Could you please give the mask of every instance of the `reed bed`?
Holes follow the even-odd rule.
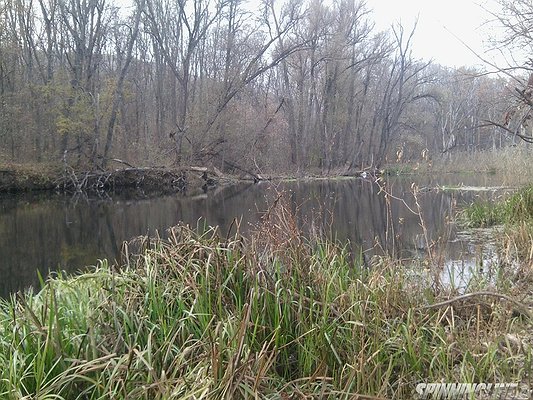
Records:
[[[533,179],[533,171],[530,167],[530,158],[531,150],[529,145],[522,143],[517,146],[513,146],[495,150],[482,150],[470,152],[460,151],[449,153],[439,157],[435,157],[429,170],[434,173],[487,173],[497,175],[501,180],[502,185],[508,186],[525,185]]]
[[[493,233],[497,240],[497,251],[500,264],[507,264],[512,274],[524,287],[524,292],[533,298],[533,292],[529,289],[533,283],[533,185],[529,185],[507,196],[500,201],[494,202],[478,202],[470,205],[460,212],[460,220],[467,226],[473,228],[491,228],[499,225],[502,229],[497,230]]]
[[[470,227],[479,228],[491,227],[495,225],[505,225],[513,227],[518,224],[524,224],[529,225],[533,224],[533,185],[529,185],[511,194],[500,201],[496,202],[475,202],[464,209],[461,213],[462,221]]]
[[[345,247],[331,241],[303,238],[288,210],[281,204],[273,204],[253,238],[245,241],[238,233],[228,237],[211,228],[200,230],[181,226],[170,229],[168,239],[147,240],[139,257],[126,257],[119,269],[103,261],[92,272],[77,276],[58,275],[48,280],[39,293],[26,292],[0,304],[0,398],[7,399],[344,399],[412,398],[418,382],[530,382],[532,352],[525,339],[531,316],[511,299],[512,287],[507,283],[491,290],[505,290],[509,295],[495,296],[484,292],[454,299],[422,271],[414,272],[387,258],[375,258],[369,266],[353,260]]]

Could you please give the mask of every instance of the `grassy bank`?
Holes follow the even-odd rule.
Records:
[[[520,187],[533,182],[533,170],[530,166],[531,150],[530,146],[522,143],[518,146],[504,148],[496,150],[482,150],[470,152],[462,151],[449,152],[442,154],[434,154],[430,160],[413,160],[403,163],[390,164],[385,167],[386,175],[407,175],[411,174],[428,175],[435,177],[441,177],[446,174],[451,174],[459,176],[484,176],[496,186]]]
[[[532,269],[533,259],[533,184],[518,190],[497,202],[477,202],[465,208],[461,213],[461,219],[467,226],[475,228],[489,228],[496,225],[502,226],[502,230],[493,234],[497,236],[499,258],[504,262],[517,264],[533,283]]]
[[[120,269],[112,268],[104,261],[93,272],[74,277],[58,276],[48,281],[39,294],[24,294],[0,304],[0,398],[79,399],[247,399],[285,399],[326,398],[337,399],[412,398],[417,382],[528,382],[531,376],[531,349],[525,338],[531,325],[528,309],[514,300],[514,283],[502,279],[492,284],[491,293],[481,292],[439,303],[453,295],[425,272],[414,272],[386,259],[377,259],[367,268],[353,262],[347,251],[333,243],[304,240],[287,218],[272,219],[252,240],[246,242],[238,236],[221,239],[214,229],[200,234],[183,227],[171,229],[169,240],[151,240],[139,257],[127,257]]]
[[[479,228],[490,227],[496,225],[502,225],[513,226],[520,223],[533,224],[533,184],[518,190],[498,202],[477,202],[472,204],[462,212],[463,220],[471,227]]]
[[[434,174],[451,173],[479,173],[497,175],[500,186],[520,186],[525,185],[533,181],[533,170],[530,164],[531,149],[529,145],[522,143],[518,146],[505,148],[496,150],[489,150],[470,152],[454,152],[435,157],[430,166],[426,163],[421,165],[420,171],[427,171]]]

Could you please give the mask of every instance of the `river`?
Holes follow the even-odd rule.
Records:
[[[490,199],[500,195],[501,191],[441,190],[442,186],[499,186],[496,178],[489,176],[461,176],[450,175],[436,178],[428,176],[389,177],[380,185],[369,179],[317,180],[236,185],[221,187],[202,195],[178,194],[154,198],[137,194],[120,194],[101,197],[70,196],[46,194],[0,195],[0,296],[5,297],[12,293],[30,286],[38,287],[38,270],[43,277],[50,271],[61,270],[75,273],[105,257],[113,261],[120,256],[122,243],[140,235],[165,235],[166,229],[178,223],[219,226],[222,233],[227,232],[235,218],[239,219],[242,233],[247,236],[258,226],[264,213],[280,194],[292,210],[299,226],[306,233],[320,231],[344,243],[348,241],[355,255],[363,251],[367,260],[373,254],[387,252],[401,258],[415,258],[427,255],[429,245],[433,257],[442,260],[443,264],[454,269],[468,267],[490,259],[487,248],[468,239],[462,239],[451,219],[459,207],[480,198]],[[413,184],[418,188],[416,199],[413,193]]]

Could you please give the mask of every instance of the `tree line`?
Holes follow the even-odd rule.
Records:
[[[224,170],[239,168],[257,171],[339,170],[378,167],[389,161],[426,158],[458,150],[471,151],[508,146],[514,139],[496,126],[481,123],[486,119],[498,121],[510,104],[509,78],[487,76],[469,68],[453,69],[415,58],[411,52],[417,29],[396,24],[386,31],[376,29],[371,11],[363,0],[339,0],[331,3],[320,0],[263,0],[253,6],[242,0],[134,0],[129,7],[118,7],[110,0],[4,0],[0,2],[0,160],[19,162],[64,162],[77,166],[106,168],[116,158],[133,165],[212,165]]]

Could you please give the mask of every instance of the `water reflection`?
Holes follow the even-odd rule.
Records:
[[[261,215],[279,192],[284,192],[304,231],[320,229],[342,241],[349,240],[354,249],[362,248],[368,253],[385,251],[398,257],[410,257],[426,253],[431,244],[454,237],[453,224],[448,224],[447,218],[458,203],[472,201],[476,193],[449,192],[424,189],[435,187],[435,182],[418,178],[416,184],[423,188],[415,198],[412,193],[412,179],[389,179],[384,188],[394,196],[386,197],[381,187],[369,180],[356,179],[332,181],[314,181],[308,182],[245,184],[221,188],[204,195],[189,197],[178,195],[140,199],[122,195],[105,200],[97,199],[73,199],[61,196],[9,196],[0,198],[0,297],[37,283],[37,271],[44,275],[50,270],[76,271],[86,265],[95,264],[99,258],[115,259],[119,254],[122,242],[139,235],[162,233],[170,226],[183,222],[195,226],[202,218],[207,224],[220,226],[222,232],[227,232],[234,218],[242,218],[242,229],[247,230],[259,223]],[[447,248],[445,257],[466,252],[463,241],[453,241]]]

